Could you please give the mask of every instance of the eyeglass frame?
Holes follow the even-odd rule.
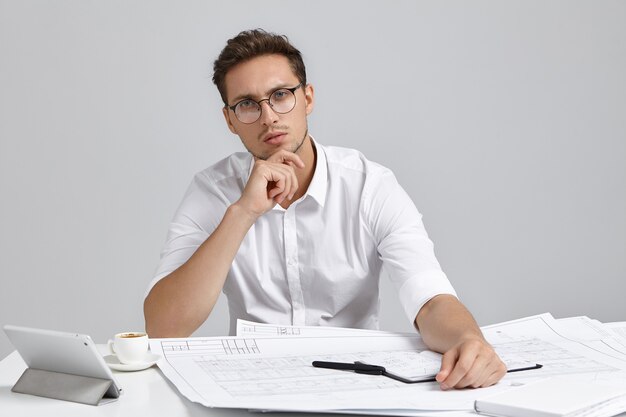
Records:
[[[245,124],[250,124],[254,123],[259,120],[262,114],[263,110],[261,104],[263,101],[267,101],[269,106],[275,113],[280,114],[286,114],[291,112],[295,107],[297,103],[297,99],[294,93],[301,87],[303,87],[303,83],[301,81],[299,84],[291,88],[281,87],[274,90],[270,93],[268,98],[262,99],[258,101],[254,100],[250,98],[245,98],[230,106],[226,103],[225,107],[233,111],[238,121]],[[294,97],[294,105],[289,111],[285,112],[279,112],[275,110],[270,100],[273,94],[280,90],[286,90],[290,92]],[[250,122],[244,122],[239,119],[235,110],[238,105],[246,100],[250,100],[254,102],[258,105],[260,110],[259,115],[254,121]]]

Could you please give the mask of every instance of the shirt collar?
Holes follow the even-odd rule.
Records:
[[[321,207],[324,207],[327,193],[327,182],[328,172],[327,161],[324,149],[311,136],[312,143],[316,151],[316,166],[314,174],[306,194],[309,195],[315,199]]]
[[[326,155],[323,147],[316,142],[312,136],[310,136],[316,153],[316,165],[313,177],[307,191],[303,197],[311,196],[321,207],[324,207],[327,193],[327,185],[328,171]],[[247,182],[254,166],[254,159],[250,153],[249,155],[250,159],[249,161],[248,174],[244,182],[244,187]],[[277,204],[274,208],[283,208]]]

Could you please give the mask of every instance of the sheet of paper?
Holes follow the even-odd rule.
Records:
[[[309,337],[305,338],[275,337],[160,339],[151,340],[151,351],[164,355],[164,360],[158,364],[167,377],[190,399],[208,406],[284,410],[296,409],[310,411],[360,407],[377,409],[396,408],[435,410],[471,409],[472,395],[451,396],[441,391],[436,383],[406,384],[381,376],[366,375],[311,367],[312,360],[351,362],[358,360],[369,362],[380,361],[380,354],[387,358],[403,358],[416,353],[421,345],[421,338],[414,336],[391,336]]]
[[[506,356],[512,354],[518,358],[532,358],[545,366],[533,374],[545,376],[551,376],[582,373],[600,373],[626,369],[626,361],[619,356],[607,354],[592,347],[572,336],[577,331],[572,326],[565,331],[562,325],[549,314],[543,314],[483,327],[481,331],[505,361]],[[580,327],[581,334],[585,334],[589,330],[584,326]],[[524,378],[527,374],[514,376],[517,379]]]
[[[352,331],[350,335],[291,337],[281,335],[256,337],[253,332],[244,337],[165,339],[152,339],[151,349],[165,358],[158,364],[167,377],[191,400],[212,407],[242,408],[274,410],[326,411],[341,410],[371,410],[379,414],[389,414],[391,410],[406,410],[405,415],[420,415],[426,411],[471,410],[474,401],[478,396],[501,391],[529,380],[553,375],[582,374],[586,379],[598,378],[611,372],[626,368],[626,361],[603,354],[575,340],[560,335],[558,322],[547,314],[484,327],[483,332],[505,361],[532,361],[544,364],[543,369],[509,374],[496,386],[477,390],[441,391],[436,383],[405,384],[380,376],[357,374],[350,372],[312,368],[312,360],[327,360],[349,362],[360,360],[366,362],[377,355],[392,355],[418,351],[424,346],[418,335],[375,335]]]
[[[399,335],[414,336],[418,333],[401,333],[376,330],[345,328],[325,326],[299,326],[283,325],[260,323],[239,319],[237,321],[236,336],[245,336],[251,334],[258,336],[299,336],[303,337],[310,336],[349,336],[354,334],[378,336],[385,335]]]
[[[566,343],[572,339],[579,345],[584,345],[593,350],[598,350],[608,358],[615,357],[618,361],[616,366],[618,370],[620,361],[626,362],[626,357],[614,348],[615,343],[611,338],[612,332],[602,327],[602,324],[586,317],[575,317],[555,320],[549,313],[483,327],[483,331],[490,342],[509,368],[525,367],[532,361],[532,357],[540,356],[542,350],[550,352],[554,347],[546,342],[551,339],[555,339],[561,343]],[[381,331],[315,326],[293,326],[265,324],[238,320],[238,335],[240,330],[249,334],[291,336],[299,335],[302,337],[316,335],[335,334],[348,335],[363,332],[374,335],[395,334]],[[581,361],[574,366],[564,365],[557,360],[549,366],[557,371],[549,371],[547,366],[540,373],[546,376],[558,375],[569,373],[585,372],[589,369],[604,371],[610,368],[597,367],[592,363]],[[530,334],[542,328],[542,339],[538,340],[525,339],[523,335]],[[563,352],[556,352],[553,356],[557,358]],[[541,363],[548,362],[548,354]],[[565,372],[566,367],[572,372]],[[537,374],[520,374],[535,376]],[[426,345],[422,345],[422,349],[426,349]],[[563,370],[557,370],[563,366]],[[502,330],[507,328],[508,332]]]
[[[371,336],[387,336],[391,335],[416,337],[419,333],[399,333],[383,331],[321,326],[294,326],[259,323],[238,319],[237,324],[237,336],[252,334],[263,337],[272,336],[291,337],[336,336],[366,335]],[[429,350],[420,338],[420,344],[419,351],[390,355],[385,352],[371,357],[369,364],[383,366],[391,373],[409,379],[435,376],[440,369],[441,361],[441,354]],[[526,368],[535,364],[510,357],[507,363],[508,368]],[[429,358],[428,365],[423,361]]]
[[[564,337],[576,340],[592,348],[602,352],[610,356],[614,356],[622,360],[626,360],[626,338],[623,337],[611,327],[600,322],[584,316],[579,317],[573,317],[556,320],[561,328],[559,330]]]
[[[417,333],[400,333],[374,330],[345,328],[325,326],[302,326],[280,325],[261,323],[237,319],[237,336],[241,336],[254,334],[255,337],[280,336],[288,337],[337,336],[365,335],[372,336],[391,336],[389,335],[416,337]],[[385,352],[370,356],[367,363],[384,367],[391,373],[407,379],[415,379],[435,376],[440,368],[441,354],[429,351],[421,339],[416,341],[419,345],[419,351],[412,351],[390,355]]]
[[[610,323],[605,323],[606,328],[610,329],[615,335],[623,339],[624,340],[626,340],[626,322],[612,322]]]

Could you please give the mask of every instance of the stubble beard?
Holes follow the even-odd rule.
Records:
[[[292,149],[286,149],[289,151],[293,153],[297,154],[303,145],[308,135],[308,122],[307,124],[304,134],[301,140],[292,147]],[[255,159],[266,160],[273,154],[265,155],[261,155],[255,154],[252,150],[247,147],[245,143],[242,142],[248,151],[248,152],[252,154]]]

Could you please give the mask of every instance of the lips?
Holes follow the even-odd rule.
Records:
[[[284,132],[272,132],[267,134],[266,134],[263,139],[263,143],[264,142],[271,145],[277,145],[281,143],[286,137],[287,134]]]

